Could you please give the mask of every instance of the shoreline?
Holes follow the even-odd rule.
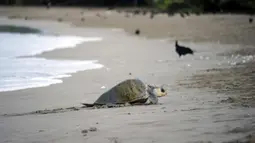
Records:
[[[254,114],[251,107],[246,109],[233,106],[228,103],[220,104],[216,103],[229,97],[204,88],[199,89],[195,88],[189,89],[178,85],[178,80],[193,81],[188,79],[200,71],[215,68],[218,62],[222,62],[222,68],[228,64],[229,56],[225,59],[218,54],[252,45],[254,41],[245,38],[254,34],[253,29],[247,33],[243,29],[253,27],[238,20],[247,18],[240,16],[229,16],[193,17],[188,20],[189,24],[184,24],[182,18],[176,16],[172,20],[171,28],[180,27],[174,30],[173,35],[179,32],[179,37],[186,37],[185,30],[179,30],[187,25],[194,25],[185,28],[189,34],[188,41],[180,40],[181,44],[190,46],[198,52],[193,56],[186,56],[180,59],[174,51],[174,41],[149,39],[138,36],[132,36],[133,34],[114,31],[104,29],[113,25],[107,25],[116,22],[116,26],[123,24],[124,29],[135,29],[137,25],[148,22],[144,29],[145,35],[153,33],[155,37],[159,38],[167,33],[169,18],[158,16],[160,23],[146,19],[139,20],[140,17],[133,18],[129,21],[130,27],[123,22],[117,23],[124,19],[117,14],[108,21],[101,20],[96,17],[91,16],[91,23],[81,25],[87,29],[67,25],[65,20],[59,24],[54,22],[32,21],[27,20],[23,23],[29,22],[43,28],[47,27],[51,30],[65,34],[74,33],[82,36],[99,34],[106,38],[103,42],[82,44],[76,47],[50,51],[36,56],[51,59],[72,59],[77,60],[96,59],[107,68],[97,70],[83,71],[72,74],[72,77],[63,79],[63,83],[39,88],[4,93],[0,93],[0,108],[2,113],[23,113],[46,109],[53,109],[76,106],[83,102],[94,102],[99,96],[117,83],[129,78],[134,78],[138,77],[145,82],[158,85],[166,84],[169,95],[160,101],[161,105],[144,107],[130,107],[111,109],[81,110],[72,112],[16,117],[0,117],[0,127],[4,127],[0,135],[4,141],[24,143],[36,141],[41,142],[90,142],[111,142],[110,137],[119,142],[167,142],[171,140],[181,143],[204,141],[221,142],[239,139],[253,133],[253,128],[245,128],[254,124]],[[233,34],[229,29],[235,30],[237,28],[244,39],[233,39],[229,41],[228,37],[217,43],[217,37],[216,33],[222,30],[225,36]],[[210,30],[197,29],[216,39],[209,40],[203,39],[195,39],[204,33],[194,33],[190,27],[207,26],[210,22],[214,22]],[[53,16],[38,14],[40,10],[36,13],[26,12],[20,14],[24,17],[31,13],[30,17],[39,17],[34,19],[57,19],[63,12],[56,10]],[[98,127],[98,131],[84,136],[80,131],[91,126]],[[80,21],[75,16],[77,10],[69,10],[69,14],[74,15],[74,19],[69,19],[73,26]],[[90,30],[89,25],[94,23],[100,25],[106,24],[103,29],[95,28]],[[158,24],[159,30],[145,31]],[[217,22],[224,24],[214,29]],[[8,16],[21,11],[11,11]],[[225,76],[220,76],[220,80],[225,80]],[[234,45],[243,40],[238,47]],[[92,16],[98,12],[92,11]],[[196,20],[200,20],[196,26]],[[103,85],[106,89],[100,89]],[[127,138],[127,134],[132,135]]]
[[[17,25],[25,25],[28,27],[33,27],[37,30],[43,30],[39,35],[33,35],[33,33],[27,35],[27,38],[35,40],[35,43],[42,45],[35,45],[33,46],[39,49],[34,49],[27,45],[29,41],[23,38],[23,36],[16,32],[16,38],[8,37],[16,42],[13,43],[19,42],[21,39],[22,43],[18,46],[24,47],[24,51],[20,51],[19,47],[15,44],[10,43],[13,47],[13,49],[17,49],[19,52],[17,53],[9,51],[4,47],[3,51],[5,54],[2,53],[3,59],[0,60],[4,64],[0,64],[4,71],[1,75],[3,80],[1,89],[0,93],[4,93],[13,91],[17,91],[35,88],[45,87],[49,86],[53,84],[60,84],[63,82],[62,77],[70,77],[74,73],[81,71],[96,69],[104,67],[96,61],[90,59],[86,60],[75,60],[69,59],[57,60],[49,59],[45,57],[39,57],[39,55],[57,50],[70,48],[74,48],[83,43],[90,42],[100,42],[103,38],[93,37],[82,37],[71,33],[63,35],[62,36],[60,31],[60,37],[55,37],[56,39],[51,38],[51,34],[58,31],[48,31],[53,33],[48,34],[43,32],[48,28],[42,29],[44,28],[36,25],[37,21],[31,22],[27,22],[20,20],[13,21],[5,19],[0,19],[1,23],[9,24],[12,23],[21,23]],[[28,66],[24,65],[24,69],[23,74],[21,69],[21,74],[17,73],[17,78],[11,78],[10,81],[5,76],[9,76],[8,73],[5,73],[6,70],[12,73],[12,67],[8,66],[3,62],[9,62],[11,61],[14,67],[16,66],[20,67],[22,64],[19,62],[29,62]],[[7,37],[7,41],[0,44],[1,46],[5,46],[9,41]],[[69,66],[69,69],[64,66],[64,64],[75,64]],[[49,68],[42,67],[41,69],[42,71],[33,68],[39,68],[43,65]],[[55,66],[63,70],[56,69],[53,64],[61,64]],[[51,43],[42,43],[48,40]],[[35,70],[34,72],[30,73],[29,70]],[[3,38],[10,35],[6,34]],[[14,68],[19,71],[20,68]],[[28,79],[24,79],[25,77],[29,77]],[[47,37],[40,37],[45,35]],[[62,40],[68,40],[66,41],[60,41]],[[21,82],[27,82],[22,84]],[[8,69],[3,69],[6,67]]]

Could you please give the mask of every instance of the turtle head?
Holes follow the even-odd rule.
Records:
[[[153,85],[148,85],[149,89],[151,94],[153,94],[158,97],[162,97],[167,95],[167,94],[166,90],[162,87],[152,86]]]

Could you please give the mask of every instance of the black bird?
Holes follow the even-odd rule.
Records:
[[[135,32],[136,35],[139,35],[140,34],[140,30],[138,29],[136,29]]]
[[[252,23],[253,22],[253,18],[249,18],[249,23]]]
[[[187,54],[192,54],[193,56],[194,51],[191,49],[190,48],[178,45],[178,42],[177,39],[175,43],[176,51],[178,53],[179,57],[184,56]]]

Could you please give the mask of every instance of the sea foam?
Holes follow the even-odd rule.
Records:
[[[70,74],[74,73],[78,71],[97,69],[102,68],[104,65],[99,64],[97,60],[84,61],[70,60],[48,60],[43,58],[39,58],[31,57],[22,58],[22,56],[27,56],[39,54],[46,51],[50,51],[55,49],[66,48],[73,48],[79,44],[86,42],[94,42],[103,40],[101,37],[89,37],[67,36],[54,36],[50,35],[28,34],[20,34],[4,33],[0,33],[0,92],[7,91],[11,91],[29,88],[48,86],[52,84],[60,83],[62,82],[61,78],[71,76]]]

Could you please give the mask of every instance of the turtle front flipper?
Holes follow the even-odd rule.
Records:
[[[158,98],[164,96],[166,96],[167,93],[166,92],[162,87],[158,87],[150,85],[148,85],[147,90],[149,97],[148,95],[148,99],[145,104],[157,104],[158,102]]]

